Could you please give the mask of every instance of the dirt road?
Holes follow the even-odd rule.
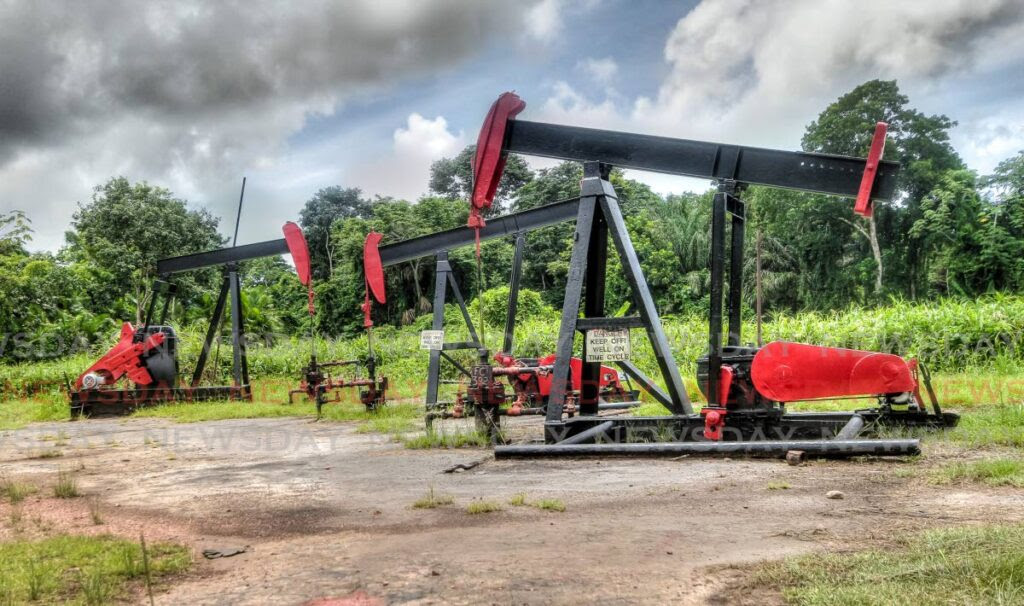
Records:
[[[776,460],[650,459],[495,461],[486,450],[407,450],[382,435],[357,433],[354,424],[316,423],[299,419],[234,420],[180,425],[158,419],[102,419],[43,425],[0,434],[0,460],[5,474],[47,486],[61,469],[73,471],[86,498],[59,500],[40,494],[25,503],[25,516],[39,521],[43,532],[111,532],[184,542],[196,551],[196,567],[156,597],[161,604],[405,604],[694,603],[766,603],[773,596],[742,596],[728,590],[743,564],[814,550],[845,548],[883,540],[896,531],[934,526],[1024,519],[1024,495],[1012,489],[935,486],[909,475],[923,465],[891,460],[812,462],[796,468]],[[564,513],[507,503],[521,492],[528,502],[555,498],[565,505]],[[455,503],[427,510],[411,507],[433,487],[434,495],[451,495]],[[203,549],[248,546],[246,554],[205,561]],[[475,500],[502,504],[503,511],[472,515],[465,510]],[[470,472],[442,473],[445,468],[484,459]],[[102,512],[103,525],[88,521],[92,498]],[[844,499],[825,499],[829,490],[843,490]]]

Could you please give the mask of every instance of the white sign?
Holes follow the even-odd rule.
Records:
[[[421,332],[420,339],[420,349],[425,350],[442,350],[444,341],[444,330],[425,330]]]
[[[586,332],[586,362],[606,362],[629,361],[631,357],[631,347],[629,329],[612,330],[598,329],[591,329]]]

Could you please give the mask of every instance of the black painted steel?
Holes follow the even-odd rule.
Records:
[[[708,405],[713,407],[724,403],[719,403],[719,376],[722,359],[722,305],[724,281],[725,216],[728,199],[735,188],[735,182],[723,180],[720,184],[712,202],[711,250],[710,259],[710,296],[708,370],[709,384],[707,395]]]
[[[614,421],[607,421],[589,429],[569,437],[557,444],[563,445],[578,444],[590,442],[596,442],[598,437],[604,435],[607,430],[611,429],[614,425]]]
[[[729,280],[729,286],[727,302],[728,318],[728,345],[739,345],[741,340],[741,308],[742,289],[745,225],[745,208],[743,203],[736,197],[731,213],[730,259]]]
[[[244,331],[244,314],[242,305],[240,280],[237,270],[228,271],[230,284],[233,356],[233,375],[235,386],[249,386],[246,341]]]
[[[786,151],[688,140],[515,120],[509,122],[505,149],[512,152],[577,161],[601,161],[615,166],[718,180],[727,179],[747,183],[852,197],[857,195],[866,162],[862,159],[822,154]],[[882,161],[879,166],[872,194],[873,200],[890,200],[895,192],[899,163]]]
[[[516,237],[513,262],[510,279],[510,288],[504,334],[502,352],[512,354],[515,324],[518,304],[523,254],[525,246],[525,234],[519,233]]]
[[[604,318],[608,236],[608,226],[603,212],[596,212],[587,251],[583,308],[585,318]],[[579,411],[583,415],[598,415],[600,368],[601,364],[597,362],[587,362],[585,342],[581,377]],[[595,162],[584,163],[584,177],[581,190],[583,196],[591,195],[610,196],[604,190],[603,185],[608,177],[607,168]],[[576,321],[575,331],[580,329],[579,320]]]
[[[546,410],[546,421],[551,422],[561,421],[570,378],[570,361],[584,282],[586,259],[595,214],[598,210],[597,196],[591,195],[580,197],[576,223],[574,242],[568,272],[559,332],[555,352],[556,358],[552,374],[551,388]]]
[[[869,455],[878,456],[907,456],[920,454],[920,444],[918,439],[880,439],[876,440],[843,440],[839,441],[815,440],[781,441],[628,443],[519,445],[497,446],[494,451],[496,458],[564,456],[568,457],[624,455],[629,456],[645,455],[660,456],[699,455],[753,455],[782,457],[790,450],[799,450],[813,456],[846,457]]]
[[[507,215],[487,218],[485,227],[480,230],[480,241],[527,232],[543,227],[574,219],[576,215],[579,202],[578,197]],[[399,263],[434,254],[439,251],[452,249],[473,244],[476,238],[475,231],[466,227],[460,227],[380,247],[381,260],[385,267]]]
[[[631,362],[625,361],[615,362],[630,378],[638,383],[642,389],[653,397],[661,404],[670,410],[672,407],[672,401],[669,395],[664,392],[654,381],[639,369],[636,365]]]
[[[229,264],[262,257],[289,253],[285,239],[279,239],[222,249],[163,259],[157,261],[157,274],[163,276],[206,267]]]
[[[577,330],[582,331],[596,328],[609,330],[639,328],[645,328],[643,320],[638,316],[627,316],[623,317],[598,317],[578,318],[576,325]]]
[[[616,200],[606,196],[600,199],[600,205],[609,224],[611,237],[615,245],[626,281],[630,285],[634,301],[638,308],[639,315],[643,322],[671,401],[668,409],[675,414],[688,414],[692,412],[692,406],[685,389],[651,294]]]
[[[225,307],[230,287],[230,279],[226,274],[223,278],[221,287],[204,341],[190,385],[193,389],[198,387],[202,377],[208,357],[211,348],[219,330]]]

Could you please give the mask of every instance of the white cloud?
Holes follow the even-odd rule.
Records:
[[[563,28],[562,14],[563,4],[562,0],[542,0],[526,12],[525,25],[526,31],[531,37],[539,41],[547,43],[553,41]]]
[[[943,99],[979,73],[1012,70],[1024,60],[1024,4],[1016,0],[934,0],[927,2],[792,0],[704,0],[677,22],[665,45],[664,56],[670,70],[655,96],[625,101],[619,98],[589,98],[560,81],[539,111],[543,119],[579,125],[782,148],[797,148],[805,126],[829,103],[858,84],[873,78],[897,79],[914,106],[924,104],[949,115],[949,101]],[[983,171],[1024,144],[1024,133],[1017,125],[1024,114],[1024,99],[1007,94],[1000,101],[1011,108],[999,116],[970,116],[953,135],[967,161]],[[644,178],[663,191],[671,183],[660,177]]]
[[[261,192],[273,219],[294,218],[298,207],[316,188],[338,182],[313,178],[340,174],[339,157],[366,158],[348,149],[305,165],[293,165],[295,153],[288,141],[317,117],[328,116],[355,96],[383,91],[471,56],[501,32],[517,32],[527,10],[504,3],[467,3],[460,0],[358,0],[344,3],[310,0],[282,10],[274,0],[253,0],[243,5],[185,0],[172,3],[139,4],[128,0],[113,0],[74,10],[55,0],[0,2],[0,211],[25,207],[37,228],[33,248],[58,248],[76,201],[88,201],[92,187],[117,174],[152,181],[222,216],[232,216],[241,175],[249,174],[254,207]],[[280,181],[258,186],[279,176]]]
[[[588,57],[579,63],[578,67],[598,83],[607,85],[612,83],[618,71],[618,64],[613,58],[609,57],[598,59],[592,57]]]
[[[366,191],[414,201],[425,192],[429,177],[429,169],[432,163],[439,159],[456,155],[466,146],[467,141],[463,132],[454,133],[449,130],[447,121],[442,115],[428,120],[416,112],[408,116],[406,125],[395,130],[393,136],[393,150],[370,162],[365,162],[353,171],[353,176]]]

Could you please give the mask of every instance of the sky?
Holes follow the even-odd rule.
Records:
[[[242,176],[248,178],[238,243],[278,238],[283,222],[296,219],[303,205],[320,187],[360,187],[364,193],[415,200],[426,193],[430,164],[472,143],[489,106],[502,91],[515,90],[527,103],[522,119],[796,150],[805,126],[841,94],[872,78],[896,79],[914,108],[954,118],[953,143],[970,167],[982,174],[1024,148],[1024,3],[1019,0],[526,0],[519,2],[428,0],[271,1],[0,0],[0,211],[25,210],[34,226],[33,250],[58,250],[78,204],[89,202],[94,188],[116,174],[165,187],[195,208],[205,208],[220,218],[225,236],[233,226]],[[633,171],[660,194],[705,188],[701,181]]]

